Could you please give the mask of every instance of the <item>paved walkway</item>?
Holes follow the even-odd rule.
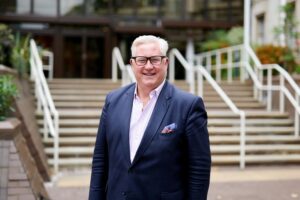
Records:
[[[241,171],[238,167],[213,167],[208,200],[287,200],[300,199],[300,165],[284,165],[280,166],[251,166]],[[50,196],[54,200],[61,200],[65,199],[78,200],[83,200],[87,199],[90,176],[89,172],[76,172],[76,174],[68,172],[67,173],[63,173],[56,177],[53,183],[46,185]]]

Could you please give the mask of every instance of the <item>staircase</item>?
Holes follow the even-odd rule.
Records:
[[[72,79],[55,79],[48,82],[53,99],[60,115],[59,162],[60,169],[63,168],[73,169],[90,167],[101,109],[104,104],[105,97],[108,92],[121,86],[120,82],[114,83],[110,80]],[[294,133],[293,122],[288,113],[271,112],[267,112],[265,106],[253,98],[253,90],[251,82],[241,83],[236,80],[231,83],[220,83],[221,86],[239,109],[245,110],[246,114],[246,164],[300,162],[300,139],[295,138]],[[208,124],[211,146],[213,164],[217,165],[234,164],[238,165],[239,161],[239,148],[240,132],[239,117],[230,111],[226,105],[209,85],[205,85],[203,98],[208,112]],[[53,166],[53,140],[50,138],[44,140],[45,150],[49,158],[49,164]],[[176,81],[176,85],[182,89],[188,91],[188,87],[186,83],[182,81]],[[42,132],[43,123],[40,118],[38,121]]]

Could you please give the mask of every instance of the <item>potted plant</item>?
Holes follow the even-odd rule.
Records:
[[[0,117],[0,121],[4,121],[8,116],[10,111],[13,111],[12,104],[14,103],[14,99],[17,95],[17,87],[13,81],[13,77],[10,75],[0,75]]]
[[[29,58],[30,50],[29,45],[30,35],[28,35],[25,37],[21,37],[19,32],[17,32],[15,38],[15,42],[11,50],[11,61],[12,67],[16,69],[18,73],[19,77],[24,77],[28,71],[29,67]]]

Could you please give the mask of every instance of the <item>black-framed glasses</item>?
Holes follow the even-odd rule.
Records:
[[[133,60],[134,58],[135,63],[139,66],[143,66],[147,64],[148,60],[150,60],[150,63],[153,65],[160,65],[163,59],[167,57],[165,56],[153,56],[149,57],[141,56],[135,56],[137,57],[132,57]]]

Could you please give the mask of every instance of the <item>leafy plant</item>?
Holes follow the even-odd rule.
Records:
[[[12,47],[14,38],[12,32],[12,30],[8,28],[8,26],[4,24],[0,24],[0,63],[7,64],[8,64],[7,58],[9,57],[9,49]]]
[[[203,51],[208,51],[221,48],[227,47],[233,45],[241,44],[243,41],[243,28],[241,27],[234,27],[229,30],[230,31],[222,30],[216,30],[209,33],[206,41],[202,42],[200,45],[200,50]]]
[[[256,48],[256,53],[262,64],[271,64],[275,63],[280,65],[284,67],[288,72],[292,72],[295,71],[295,65],[296,65],[294,57],[292,51],[287,47],[278,46],[272,45],[263,45]]]
[[[13,111],[12,105],[15,97],[17,96],[17,88],[13,81],[13,77],[10,75],[1,75],[0,78],[0,120],[1,121],[5,120],[7,118],[9,111]]]
[[[18,72],[19,76],[24,76],[24,74],[28,71],[29,67],[29,57],[30,53],[29,46],[29,41],[30,37],[28,34],[25,38],[21,38],[19,31],[16,35],[15,39],[15,43],[13,47],[12,46],[11,57],[11,63],[13,66]]]
[[[283,64],[286,69],[290,72],[294,72],[294,71],[298,73],[296,60],[297,54],[299,57],[300,53],[300,43],[298,42],[300,38],[300,34],[297,30],[297,28],[299,24],[300,23],[296,21],[294,13],[295,9],[295,4],[289,3],[286,4],[280,8],[282,12],[284,12],[285,16],[284,23],[274,28],[275,35],[278,40],[281,35],[284,35],[284,42],[286,47],[286,51],[284,52],[283,59],[284,63]]]

